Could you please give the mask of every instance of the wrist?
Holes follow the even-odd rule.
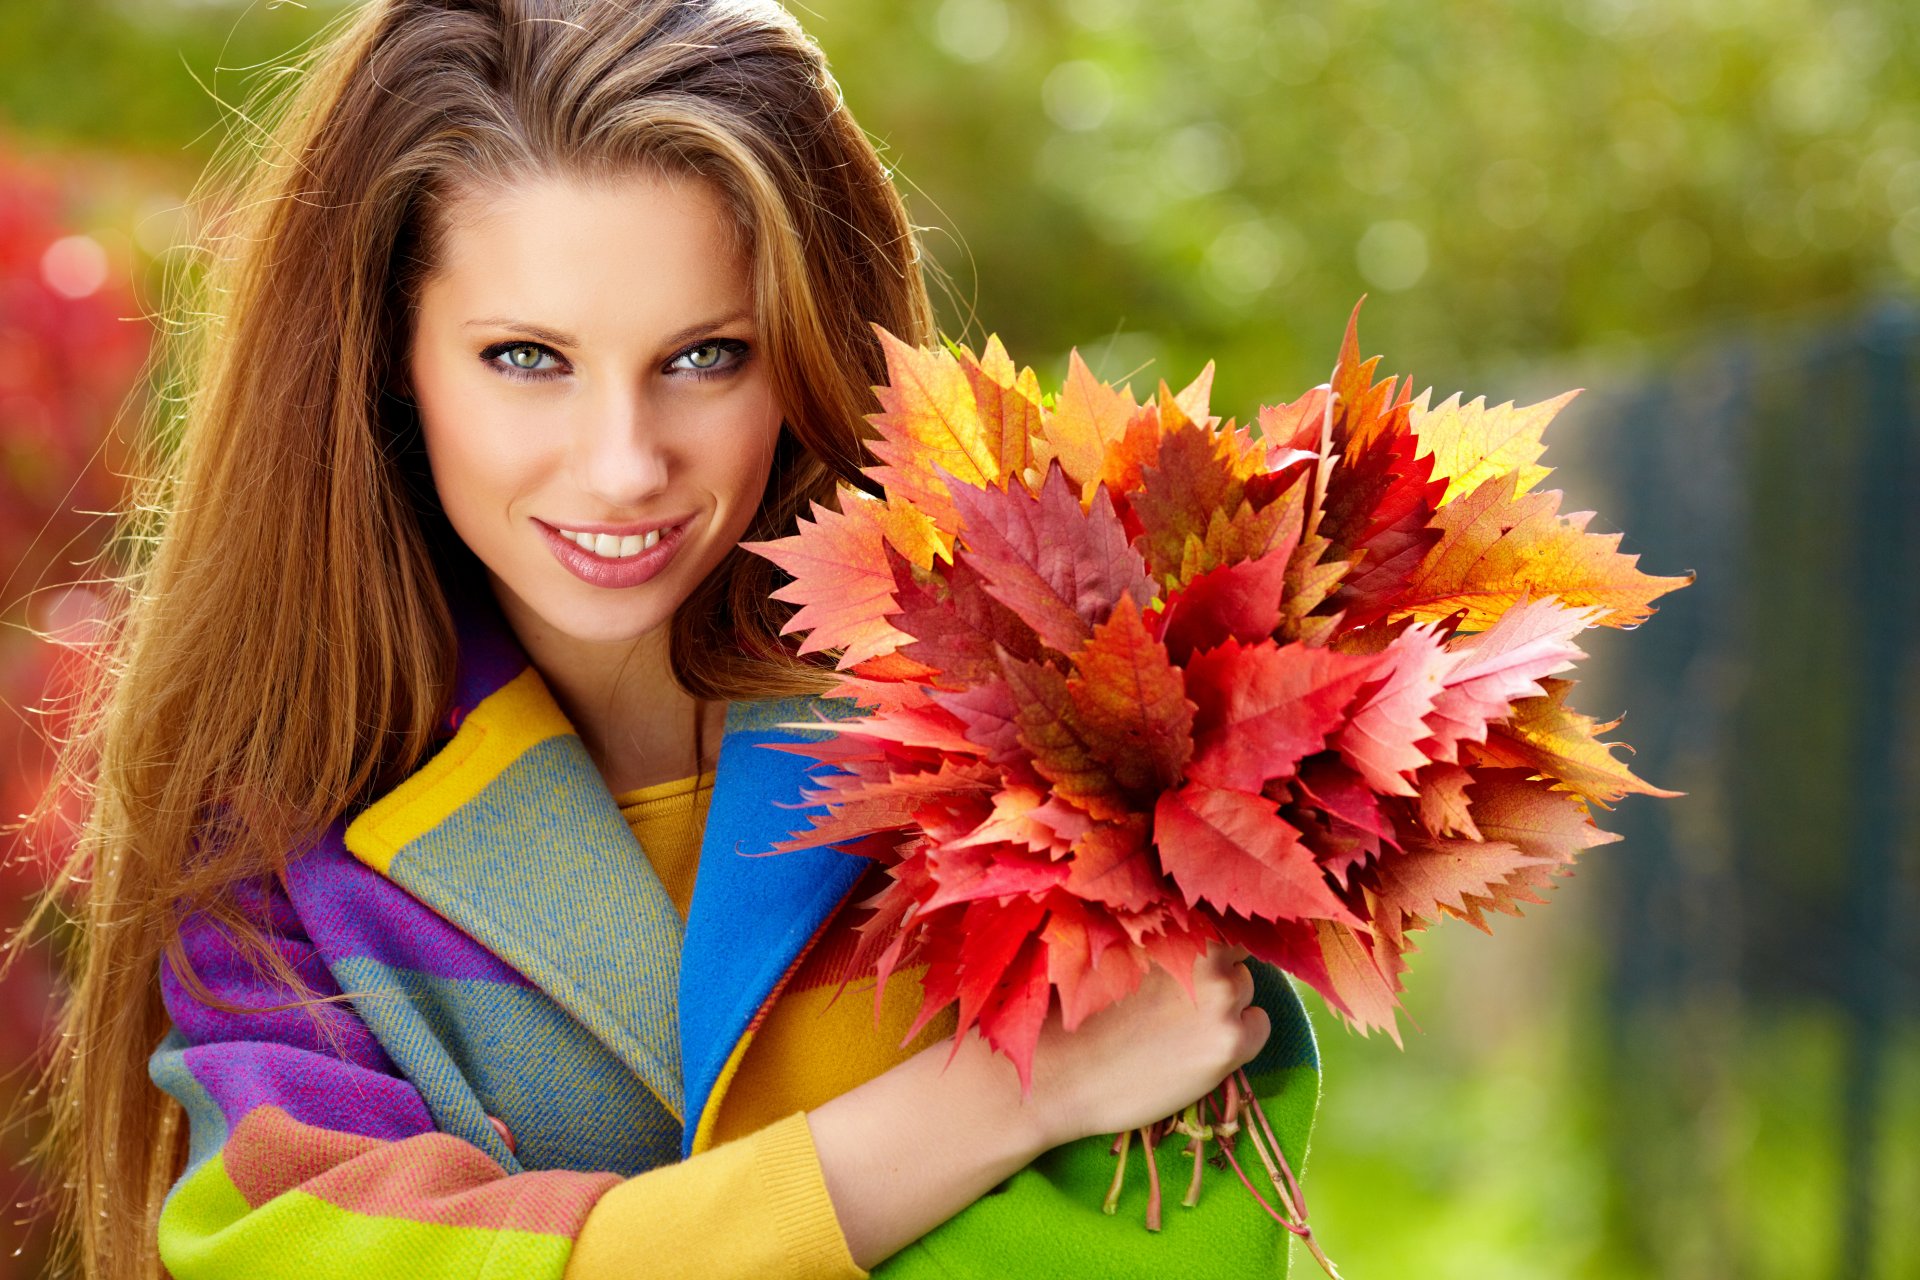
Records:
[[[1046,1151],[1084,1135],[1075,1127],[1075,1112],[1063,1087],[1065,1082],[1055,1080],[1036,1063],[1031,1092],[1023,1097],[1018,1070],[1009,1059],[994,1050],[974,1028],[961,1035],[957,1054],[951,1043],[941,1043],[924,1051],[934,1068],[966,1073],[973,1086],[970,1091],[982,1107],[981,1123],[990,1124],[1008,1135],[1024,1155],[1023,1165]],[[947,1066],[948,1055],[953,1054],[953,1062]]]

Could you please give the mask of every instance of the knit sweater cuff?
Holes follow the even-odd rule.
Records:
[[[868,1280],[868,1273],[855,1265],[830,1198],[805,1112],[796,1112],[745,1137],[617,1184],[600,1199],[584,1222],[565,1272],[566,1280],[701,1280],[778,1276],[807,1280]]]
[[[856,1266],[829,1194],[809,1123],[804,1112],[797,1112],[760,1131],[764,1140],[757,1156],[769,1211],[794,1263],[796,1275],[831,1277],[835,1280],[866,1280],[868,1273]]]

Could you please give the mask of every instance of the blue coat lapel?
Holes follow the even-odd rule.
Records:
[[[811,760],[765,745],[824,737],[825,733],[780,727],[782,723],[846,713],[847,704],[794,700],[730,705],[686,930],[679,989],[682,1071],[687,1105],[683,1155],[708,1145],[716,1112],[747,1034],[769,996],[871,863],[829,847],[759,856],[808,823],[800,802]]]

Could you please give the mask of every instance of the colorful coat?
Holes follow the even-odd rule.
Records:
[[[339,999],[303,1009],[204,918],[186,924],[185,945],[209,1002],[168,966],[160,977],[174,1028],[150,1060],[153,1079],[187,1109],[191,1153],[158,1223],[162,1260],[174,1277],[512,1277],[860,1277],[832,1214],[804,1113],[952,1033],[951,1014],[902,1047],[920,996],[915,972],[891,980],[876,1029],[871,976],[834,998],[852,936],[847,907],[884,881],[869,861],[830,849],[758,857],[795,828],[807,760],[763,745],[805,736],[778,726],[824,709],[800,702],[732,705],[685,927],[577,736],[495,614],[462,619],[457,685],[443,745],[412,777],[292,857],[286,880],[239,895],[313,993]],[[1219,1171],[1195,1211],[1177,1206],[1189,1172],[1178,1141],[1161,1144],[1160,1177],[1173,1190],[1159,1236],[1141,1228],[1146,1183],[1138,1155],[1117,1217],[1098,1210],[1113,1166],[1104,1137],[1056,1148],[876,1270],[885,1276],[1283,1276],[1291,1239]],[[1274,1036],[1250,1069],[1296,1170],[1302,1170],[1319,1088],[1317,1047],[1295,992],[1280,974],[1255,965]]]

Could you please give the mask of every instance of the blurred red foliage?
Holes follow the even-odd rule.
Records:
[[[135,299],[130,266],[65,221],[69,197],[50,171],[0,148],[0,930],[15,930],[63,852],[72,813],[22,832],[19,819],[39,806],[51,777],[54,743],[65,729],[64,712],[87,668],[85,641],[98,632],[103,596],[80,584],[110,531],[109,513],[122,501],[125,448],[112,429],[146,357],[152,332]],[[20,954],[0,991],[0,1176],[8,1227],[28,1227],[17,1204],[34,1194],[32,1177],[18,1168],[34,1128],[22,1107],[53,1012],[57,981],[52,949],[42,944]],[[38,1273],[45,1246],[44,1223],[24,1232],[0,1231],[12,1247],[0,1252],[0,1280]],[[40,638],[55,633],[63,645]]]

